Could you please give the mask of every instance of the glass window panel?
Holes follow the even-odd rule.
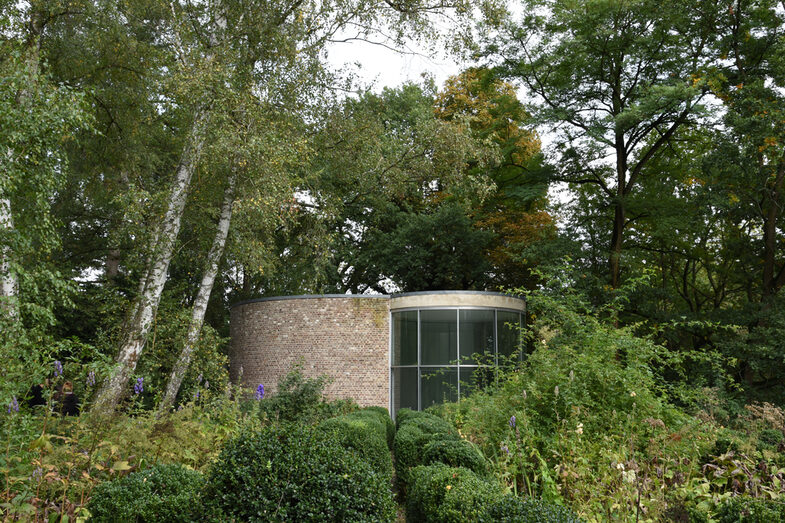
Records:
[[[422,310],[420,314],[421,328],[421,365],[444,365],[457,360],[457,310]]]
[[[492,383],[495,378],[495,366],[482,366],[478,367],[460,367],[460,391],[461,397],[465,397],[477,390],[481,390]]]
[[[417,365],[417,311],[406,311],[404,312],[397,312],[392,314],[393,324],[392,338],[393,356],[393,365]]]
[[[494,310],[459,310],[460,318],[459,322],[460,328],[460,355],[462,364],[494,364]]]
[[[520,346],[520,328],[521,314],[517,312],[505,311],[497,311],[498,348],[500,363],[507,357],[507,360]]]
[[[393,382],[393,417],[400,408],[409,408],[414,410],[418,410],[418,369],[415,367],[411,368],[392,368]]]
[[[421,402],[423,410],[430,406],[443,403],[457,400],[457,369],[454,367],[442,367],[438,368],[421,368]]]

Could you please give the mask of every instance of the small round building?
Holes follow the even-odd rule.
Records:
[[[264,298],[236,303],[231,310],[230,374],[233,380],[254,388],[261,382],[273,394],[279,380],[297,364],[302,362],[304,374],[309,377],[328,375],[332,380],[325,392],[330,399],[353,398],[362,406],[378,405],[388,408],[392,414],[405,407],[420,410],[441,402],[454,400],[470,391],[472,384],[482,381],[481,375],[500,361],[520,353],[520,330],[525,312],[524,299],[499,293],[476,291],[432,291],[385,295],[310,295]]]

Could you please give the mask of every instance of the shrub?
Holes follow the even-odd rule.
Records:
[[[92,515],[91,521],[102,522],[128,521],[151,522],[181,522],[201,520],[203,515],[199,510],[197,501],[199,491],[203,488],[204,480],[200,473],[175,464],[153,466],[144,470],[132,473],[122,478],[99,484],[95,489],[89,502],[88,509]]]
[[[739,497],[735,497],[725,502],[717,511],[716,520],[720,523],[766,523],[778,521],[785,521],[785,501],[779,500],[763,500]]]
[[[480,519],[481,523],[580,523],[581,519],[570,510],[562,506],[531,498],[523,500],[512,494],[507,494],[490,505]]]
[[[413,417],[421,413],[420,412],[412,410],[408,408],[402,408],[396,412],[395,422],[396,424],[396,428],[400,429],[401,425],[409,418]]]
[[[306,378],[302,372],[302,364],[296,364],[290,372],[279,381],[276,394],[259,401],[260,414],[272,419],[291,422],[298,421],[308,422],[324,417],[320,415],[320,411],[324,410],[323,391],[329,380],[328,376],[320,376],[316,378]]]
[[[392,478],[392,460],[386,437],[387,431],[383,420],[379,419],[379,413],[364,411],[354,413],[327,420],[319,424],[319,429],[330,433],[332,438],[345,448],[356,452],[359,457],[369,463],[373,469],[388,479]]]
[[[388,482],[384,476],[375,472],[371,466],[333,440],[331,434],[300,425],[286,424],[267,427],[254,434],[244,434],[226,444],[209,474],[204,503],[219,509],[230,519],[250,521],[393,521],[395,516],[395,508]]]
[[[423,464],[431,464],[440,462],[453,467],[463,467],[471,470],[482,477],[488,475],[488,467],[485,458],[477,446],[466,440],[458,439],[456,440],[436,440],[428,442],[424,447],[422,457]]]
[[[396,426],[391,418],[387,409],[383,407],[371,406],[363,409],[361,412],[372,413],[376,413],[384,423],[386,431],[386,438],[389,449],[392,449],[396,430]]]
[[[443,440],[455,440],[459,438],[456,430],[449,423],[431,414],[418,413],[416,416],[409,416],[400,424],[394,440],[395,468],[399,481],[405,486],[408,482],[408,469],[423,463],[423,452],[426,444],[432,441]]]
[[[758,450],[770,449],[775,450],[785,439],[782,432],[778,430],[769,428],[761,430],[761,431],[758,437]]]
[[[446,522],[459,522],[478,521],[487,510],[488,506],[502,496],[502,488],[498,483],[484,480],[465,468],[455,468],[439,463],[431,465],[416,466],[410,473],[410,482],[407,497],[407,519],[411,521]]]

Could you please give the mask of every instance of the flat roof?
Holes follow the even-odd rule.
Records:
[[[304,299],[342,298],[351,299],[386,299],[412,297],[432,295],[460,295],[462,294],[469,295],[502,296],[504,297],[523,300],[522,296],[493,291],[459,290],[437,290],[433,291],[421,291],[389,294],[316,294],[294,295],[267,297],[244,300],[231,304],[229,308],[251,303],[273,301]]]

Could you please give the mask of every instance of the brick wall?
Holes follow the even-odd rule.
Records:
[[[389,408],[389,299],[385,297],[370,298],[352,297],[315,297],[257,301],[234,306],[231,311],[230,375],[235,382],[241,366],[243,370],[242,381],[245,386],[255,388],[261,382],[267,392],[275,392],[277,383],[297,362],[302,361],[304,374],[310,378],[325,374],[334,379],[326,389],[326,394],[330,399],[353,398],[362,406],[376,405]]]

